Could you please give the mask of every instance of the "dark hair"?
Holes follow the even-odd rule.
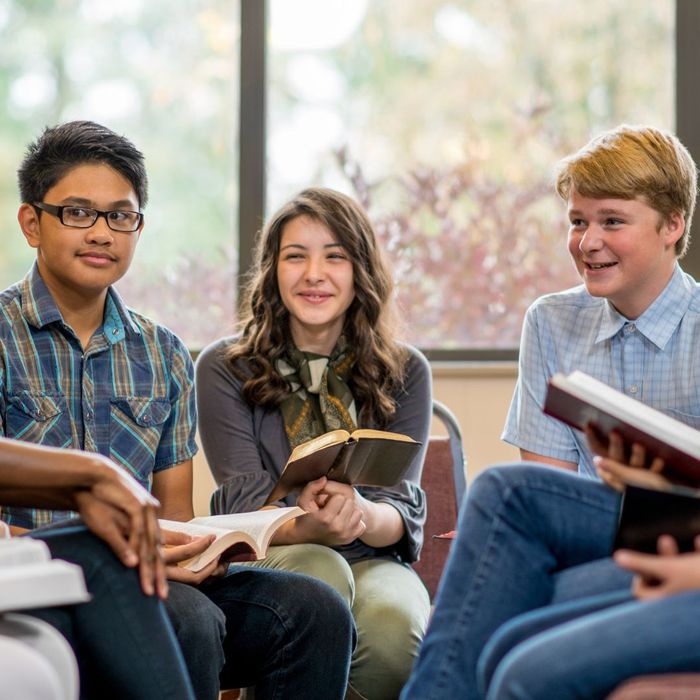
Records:
[[[140,209],[145,208],[148,196],[148,184],[143,155],[128,139],[99,124],[89,121],[74,121],[53,127],[47,127],[36,140],[28,145],[25,156],[18,170],[18,183],[22,202],[31,204],[42,201],[47,191],[63,178],[72,169],[85,163],[99,163],[109,166],[130,182],[138,198]]]
[[[245,381],[242,393],[248,402],[259,405],[276,406],[290,393],[288,382],[277,372],[276,361],[284,354],[289,338],[289,313],[282,301],[277,282],[277,266],[284,227],[296,217],[306,216],[323,224],[348,253],[353,266],[355,296],[347,312],[343,332],[355,355],[355,363],[351,372],[352,391],[360,409],[360,418],[363,423],[373,422],[384,427],[396,411],[394,395],[403,385],[408,351],[394,339],[396,331],[392,278],[368,217],[360,205],[348,196],[331,189],[315,187],[303,191],[274,214],[265,226],[257,246],[253,268],[247,289],[242,335],[228,350],[227,358],[234,373]],[[244,371],[238,364],[238,359],[246,361],[248,372]]]

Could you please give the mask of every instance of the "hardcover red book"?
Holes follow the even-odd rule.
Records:
[[[700,484],[700,431],[693,428],[616,390],[580,371],[576,371],[568,375],[556,374],[551,378],[544,406],[544,412],[581,431],[590,423],[602,436],[614,431],[621,435],[627,444],[638,443],[644,446],[651,455],[661,457],[665,463],[664,474],[683,483],[696,485]]]

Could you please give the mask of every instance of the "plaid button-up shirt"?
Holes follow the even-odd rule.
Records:
[[[72,329],[65,323],[35,264],[23,280],[0,294],[0,428],[5,436],[47,446],[82,449],[101,453],[122,466],[146,487],[150,487],[153,473],[190,459],[196,452],[195,436],[196,422],[192,363],[188,351],[177,337],[165,328],[128,309],[113,287],[108,290],[103,323],[83,349]],[[65,512],[2,507],[0,517],[10,524],[32,528],[69,517]]]

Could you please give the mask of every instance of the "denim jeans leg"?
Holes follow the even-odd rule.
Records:
[[[592,596],[624,590],[630,590],[634,576],[629,572],[619,567],[611,557],[607,557],[568,568],[556,573],[554,580],[554,588],[551,601],[553,605]]]
[[[496,669],[487,696],[488,700],[534,700],[542,698],[603,700],[621,683],[634,676],[652,674],[694,672],[700,671],[700,626],[696,623],[700,612],[700,591],[691,591],[652,601],[631,600],[597,609],[603,596],[582,601],[574,619],[544,630],[520,643],[506,655]],[[563,609],[576,607],[574,602],[524,616],[512,624],[540,625],[537,619],[542,616],[555,619]],[[586,613],[585,607],[588,603],[592,610]]]
[[[303,698],[307,700],[342,700],[346,688],[355,636],[350,610],[338,593],[325,583],[304,575],[281,571],[232,566],[226,578],[211,580],[201,590],[226,614],[227,632],[225,643],[226,663],[221,676],[223,687],[256,687],[256,700],[283,700],[287,698]]]
[[[83,570],[92,599],[89,603],[30,612],[58,628],[66,637],[77,654],[81,676],[81,697],[110,698],[127,698],[141,700],[161,698],[190,700],[194,697],[180,651],[161,602],[142,593],[136,571],[124,567],[116,558],[108,546],[80,525],[56,530],[43,530],[34,536],[47,542],[53,556],[78,564]]]
[[[479,658],[477,671],[480,696],[486,696],[496,670],[507,655],[520,644],[542,632],[592,613],[634,600],[630,587],[626,589],[606,594],[596,595],[565,603],[547,606],[518,616],[499,627],[489,640]]]
[[[169,586],[169,597],[164,603],[188,669],[197,700],[217,700],[219,693],[219,676],[224,664],[224,640],[226,633],[226,619],[224,613],[197,588],[186,584],[170,581]]]
[[[492,467],[477,478],[469,491],[460,515],[457,536],[453,543],[436,601],[436,607],[413,674],[402,695],[403,700],[451,700],[455,697],[477,699],[476,666],[478,657],[489,638],[500,625],[519,614],[547,604],[551,601],[555,586],[555,574],[562,569],[605,557],[611,549],[620,497],[602,484],[559,469],[532,464]]]

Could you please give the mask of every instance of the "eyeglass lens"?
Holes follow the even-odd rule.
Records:
[[[100,212],[94,209],[81,207],[63,207],[62,214],[62,224],[73,227],[86,228],[92,226],[100,215],[104,216],[110,229],[118,231],[133,232],[139,227],[141,215],[136,212],[115,210],[115,211]]]

